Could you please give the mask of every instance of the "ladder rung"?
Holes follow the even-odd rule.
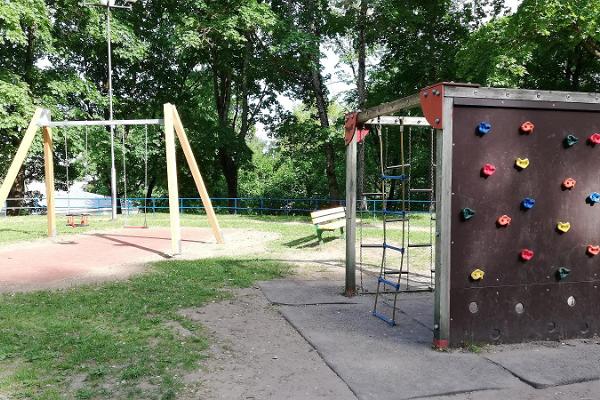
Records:
[[[376,311],[373,311],[372,314],[376,317],[384,321],[390,325],[391,326],[395,326],[396,324],[396,322],[395,321]]]
[[[383,214],[386,215],[402,215],[402,216],[406,215],[406,211],[398,211],[388,210],[384,210]]]
[[[385,278],[380,276],[378,279],[379,282],[384,284],[385,285],[390,286],[396,289],[397,292],[400,288],[400,284],[386,279]]]
[[[410,189],[411,192],[431,192],[434,190],[432,189]]]
[[[389,271],[384,271],[384,274],[387,275],[398,275],[400,274],[405,275],[409,273],[406,271],[391,270]]]
[[[385,246],[382,244],[361,244],[361,247],[364,248],[382,248]]]
[[[399,219],[385,219],[386,223],[403,222],[407,221],[409,219],[405,218],[401,218]]]
[[[398,176],[392,175],[381,175],[381,179],[386,180],[399,180],[403,181],[407,179],[405,175],[396,175]]]
[[[408,247],[411,248],[413,247],[418,248],[432,247],[432,244],[409,244]]]
[[[362,193],[363,196],[385,196],[385,194],[383,193]]]
[[[384,248],[394,250],[399,252],[404,253],[404,248],[402,248],[385,243],[383,245]]]
[[[402,164],[398,165],[395,165],[386,167],[387,170],[403,168],[407,168],[410,167],[410,164]]]

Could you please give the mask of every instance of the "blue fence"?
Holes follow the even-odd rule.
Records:
[[[219,197],[211,199],[216,212],[238,214],[304,215],[316,210],[339,206],[345,206],[345,200],[334,200],[326,198],[252,198],[248,197],[236,198],[224,198]],[[101,213],[110,212],[110,198],[94,198],[59,197],[55,199],[57,212],[61,213],[76,212]],[[148,213],[165,213],[169,210],[168,198],[135,198],[119,199],[118,204],[122,207],[124,212],[136,213],[143,212],[145,208]],[[10,210],[21,210],[22,214],[45,214],[45,202],[43,197],[34,199],[25,199],[20,206],[4,208]],[[179,198],[180,213],[201,213],[204,209],[200,198]],[[382,200],[367,200],[366,202],[358,201],[357,209],[374,216],[382,213]],[[431,202],[414,200],[410,202],[411,210],[417,212],[430,210]],[[387,208],[393,210],[401,210],[402,200],[387,200]]]

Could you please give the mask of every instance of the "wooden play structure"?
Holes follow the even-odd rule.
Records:
[[[147,125],[164,125],[168,186],[171,239],[172,254],[181,254],[181,234],[175,136],[177,137],[184,154],[203,204],[215,239],[220,244],[224,242],[222,233],[208,193],[178,112],[174,105],[167,103],[164,107],[164,119],[138,120],[77,121],[51,121],[50,111],[40,108],[36,110],[16,154],[0,187],[0,209],[4,205],[10,190],[27,156],[37,132],[41,128],[43,136],[43,144],[47,209],[47,218],[48,236],[52,237],[56,235],[56,215],[54,191],[55,187],[54,178],[53,143],[52,128],[76,126],[108,126]],[[74,225],[78,222],[87,223],[87,219],[80,215],[74,215],[69,221]],[[76,222],[75,218],[82,218]]]
[[[411,109],[419,109],[435,132],[433,187],[435,211],[434,275],[435,279],[433,342],[439,348],[475,343],[500,343],[592,337],[600,333],[600,174],[600,94],[490,88],[469,84],[441,83],[423,89],[417,94],[361,112],[348,114],[346,124],[347,164],[346,293],[351,296],[356,290],[356,263],[357,147],[369,132],[367,121]],[[379,305],[375,299],[373,315],[395,326],[395,301]],[[381,273],[378,277],[378,294],[396,296],[401,289],[400,284]],[[408,250],[401,244],[389,244],[385,239],[379,246],[384,253],[388,248],[403,254]],[[380,179],[407,182],[411,176],[400,173],[387,176],[384,170]],[[411,215],[404,210],[394,210],[410,220]]]

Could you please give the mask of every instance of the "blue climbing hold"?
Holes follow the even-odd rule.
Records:
[[[475,216],[475,210],[468,208],[463,208],[461,211],[462,220],[467,221],[471,219]]]
[[[588,196],[588,202],[592,204],[595,204],[600,202],[600,193],[594,192]]]
[[[566,149],[574,146],[578,143],[579,139],[575,136],[571,134],[565,138],[563,143]]]
[[[521,202],[521,206],[526,210],[531,209],[535,206],[536,200],[532,198],[526,198]]]
[[[481,122],[478,126],[477,130],[478,134],[482,136],[487,134],[491,131],[492,127],[492,125],[488,122]]]

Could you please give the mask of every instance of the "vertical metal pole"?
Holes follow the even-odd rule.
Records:
[[[108,86],[109,108],[109,120],[113,121],[113,104],[112,73],[112,57],[111,34],[111,20],[110,1],[107,1],[107,38],[108,60]],[[117,180],[115,162],[114,125],[110,125],[111,160],[111,207],[112,205],[111,218],[114,220],[117,216]]]
[[[435,290],[434,313],[434,346],[438,348],[445,348],[449,346],[450,334],[450,301],[451,235],[452,211],[451,207],[452,195],[453,133],[453,98],[445,98],[443,105],[443,130],[437,130],[436,151],[437,168],[436,173],[436,235],[435,258]]]
[[[345,295],[352,298],[356,293],[356,217],[357,163],[357,135],[355,134],[351,141],[346,147],[346,264]]]

